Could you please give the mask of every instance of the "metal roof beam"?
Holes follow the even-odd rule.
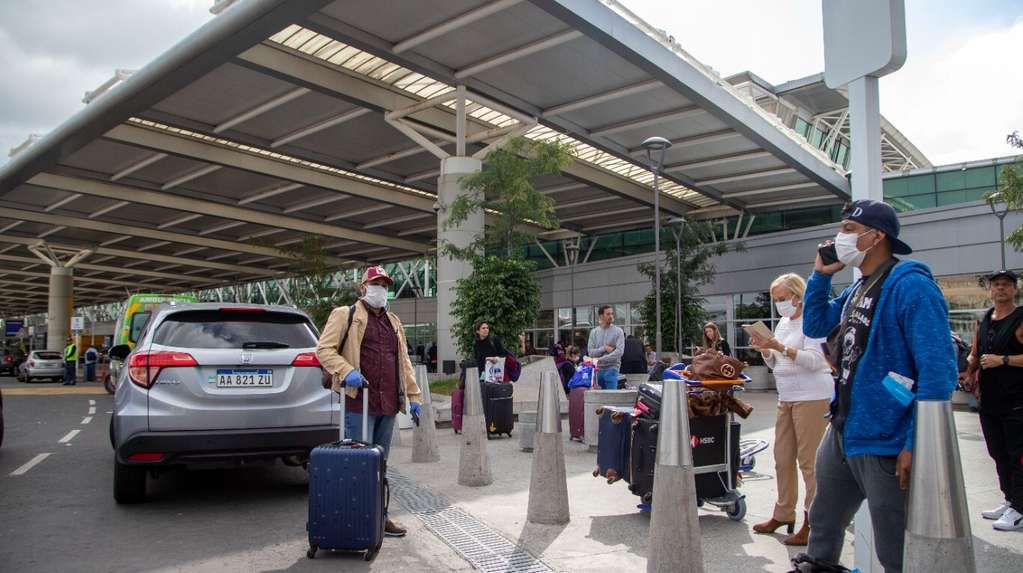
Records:
[[[653,189],[598,168],[575,160],[563,172],[577,179],[589,182],[594,186],[617,195],[639,202],[648,206],[652,206],[654,198],[654,193]],[[660,208],[668,214],[675,215],[682,215],[693,209],[681,201],[662,192],[660,199]]]
[[[272,227],[284,228],[300,232],[387,246],[413,252],[428,252],[429,246],[388,236],[343,228],[318,222],[284,216],[257,210],[192,198],[180,195],[164,193],[95,180],[43,173],[29,179],[30,184],[113,199],[124,199],[141,204],[173,209]]]
[[[396,43],[393,48],[394,53],[400,53],[478,21],[486,17],[520,3],[523,0],[499,0],[466,12],[431,28],[425,30]]]
[[[557,46],[583,36],[581,31],[570,29],[512,49],[505,52],[464,67],[454,73],[455,79],[464,79],[522,58]]]
[[[302,96],[310,92],[308,88],[297,88],[272,99],[251,109],[237,115],[216,125],[213,129],[213,133],[219,134],[231,128],[250,120]]]
[[[163,159],[167,157],[167,154],[163,153],[154,153],[146,158],[135,163],[130,166],[115,173],[109,178],[113,181],[116,181]]]
[[[333,203],[350,198],[348,196],[341,194],[333,194],[333,195],[314,199],[289,206],[282,210],[282,213],[287,214]]]
[[[133,275],[143,276],[153,278],[176,280],[181,279],[180,275],[165,273],[159,273],[154,271],[134,270]],[[112,269],[108,267],[86,263],[77,263],[76,268],[87,270],[93,270],[107,272],[116,272],[116,269]],[[0,260],[19,263],[34,263],[38,259],[9,255],[0,255]],[[207,284],[213,282],[208,280],[194,280],[199,284]]]
[[[299,129],[277,139],[271,142],[270,147],[275,148],[319,132],[324,130],[350,121],[371,112],[371,110],[364,108],[359,108],[354,110],[342,113]]]
[[[32,222],[51,224],[63,224],[70,227],[92,230],[107,233],[119,233],[128,238],[139,237],[160,240],[167,240],[177,243],[209,248],[282,258],[289,258],[275,249],[258,246],[247,243],[223,240],[165,231],[116,223],[110,223],[86,219],[8,208],[4,214]],[[119,237],[100,244],[105,246],[123,240]],[[330,264],[343,264],[343,260],[331,259]]]
[[[642,206],[625,209],[618,209],[612,212],[604,211],[564,218],[558,218],[562,221],[575,221],[599,217],[612,218],[616,218],[622,214],[640,211],[649,209],[647,208],[649,207]],[[652,222],[652,213],[650,219]]]
[[[190,181],[197,179],[219,170],[223,167],[219,165],[209,165],[180,176],[162,185],[161,190],[166,191],[172,189]]]
[[[414,214],[377,221],[363,226],[362,229],[369,229],[383,227],[397,223],[401,223],[435,216],[431,214]]]
[[[190,221],[197,219],[204,215],[198,214],[186,214],[186,215],[179,217],[173,219],[157,226],[157,229],[163,229],[176,226],[184,223]]]
[[[760,150],[713,157],[706,159],[685,163],[679,163],[667,165],[663,167],[664,172],[685,171],[691,169],[703,168],[726,164],[740,161],[744,161],[773,156],[769,152]]]
[[[51,212],[57,209],[82,197],[82,195],[74,193],[46,207],[43,211]]]
[[[354,196],[363,197],[432,213],[433,200],[416,194],[369,183],[364,180],[340,176],[285,162],[262,157],[224,146],[210,144],[193,137],[180,136],[128,124],[123,124],[106,133],[105,137],[120,142],[152,149],[160,149],[169,153],[199,161],[235,168],[291,182],[320,187]]]
[[[685,107],[670,111],[653,114],[608,125],[595,128],[589,131],[591,136],[605,136],[632,130],[653,125],[658,125],[667,122],[701,115],[709,113],[702,108],[694,105]]]
[[[232,221],[204,229],[198,232],[198,236],[205,236],[241,226],[247,223],[243,221]]]
[[[645,92],[663,86],[658,80],[648,80],[599,94],[594,95],[551,107],[543,111],[542,117],[551,117],[619,99],[625,97]]]
[[[743,137],[740,133],[730,129],[726,129],[672,140],[672,149],[678,150],[680,148],[719,142],[734,138]],[[628,150],[628,154],[646,154],[645,148],[637,147]]]
[[[302,188],[304,185],[296,183],[291,183],[274,187],[265,191],[259,192],[253,195],[248,196],[238,200],[238,205],[243,205],[255,202],[288,192]]]
[[[113,204],[107,206],[89,214],[88,217],[90,219],[95,219],[107,214],[113,211],[130,205],[130,202],[126,201],[120,201]]]
[[[712,185],[742,181],[764,177],[787,174],[797,172],[794,168],[788,167],[783,168],[775,168],[736,175],[720,177],[697,181],[697,185]]]
[[[743,197],[784,191],[801,189],[806,188],[816,187],[819,185],[814,182],[807,182],[809,183],[804,183],[789,185],[775,186],[766,188],[751,190],[728,193],[725,195],[730,198]]]

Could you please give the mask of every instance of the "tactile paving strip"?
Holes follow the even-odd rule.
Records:
[[[428,529],[479,570],[488,573],[548,573],[554,570],[468,513],[451,505],[446,498],[424,487],[416,485],[407,477],[393,470],[388,470],[391,498],[422,521]]]

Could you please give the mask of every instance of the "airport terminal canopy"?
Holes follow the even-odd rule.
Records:
[[[238,2],[9,161],[0,172],[0,306],[21,313],[45,310],[47,267],[26,249],[44,238],[53,249],[96,248],[76,269],[76,305],[123,299],[125,290],[179,291],[281,276],[290,263],[278,249],[318,235],[337,266],[414,258],[436,251],[438,153],[454,153],[457,86],[466,89],[468,155],[499,139],[521,134],[534,139],[558,139],[574,146],[574,161],[562,174],[535,183],[554,200],[563,229],[584,234],[651,225],[654,181],[640,143],[654,134],[671,140],[661,185],[663,216],[718,217],[741,212],[836,203],[849,197],[849,183],[840,167],[665,36],[611,0],[244,0]]]

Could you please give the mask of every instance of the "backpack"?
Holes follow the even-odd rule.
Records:
[[[508,351],[505,361],[505,369],[504,367],[506,381],[515,382],[519,379],[521,373],[521,365],[514,355]]]
[[[958,373],[965,372],[968,367],[968,357],[971,351],[971,346],[964,341],[954,330],[951,334],[952,340],[956,353]]]

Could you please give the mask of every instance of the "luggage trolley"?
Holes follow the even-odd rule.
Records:
[[[740,467],[740,444],[741,424],[735,421],[733,411],[722,414],[690,418],[690,441],[693,453],[695,486],[698,506],[711,505],[720,509],[732,520],[741,521],[746,514],[747,506],[744,494],[739,491],[738,474]],[[644,471],[638,473],[635,465],[632,470],[632,491],[641,498],[641,509],[648,510],[652,499],[652,486],[656,439],[650,448],[650,464],[644,464]],[[704,392],[723,392],[718,389],[712,390],[696,380],[681,379],[686,383],[689,394]],[[743,391],[743,385],[732,385],[723,391],[731,396]],[[644,411],[641,398],[636,404],[640,413]],[[659,419],[659,409],[651,414]],[[659,386],[649,385],[647,387],[659,390]],[[749,382],[748,376],[742,375],[744,381]],[[655,396],[655,401],[660,402],[660,396]],[[757,452],[750,452],[749,457]]]

